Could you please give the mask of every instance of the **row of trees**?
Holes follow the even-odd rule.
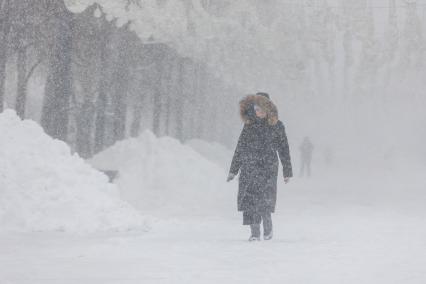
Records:
[[[62,0],[0,0],[0,35],[2,39],[0,43],[0,110],[4,107],[6,72],[17,72],[16,94],[12,105],[23,119],[26,115],[27,86],[33,75],[45,80],[44,93],[40,122],[46,132],[53,137],[66,141],[83,157],[89,157],[99,151],[128,136],[136,136],[144,129],[151,129],[156,135],[171,135],[183,141],[192,138],[200,138],[225,142],[231,138],[218,126],[235,117],[236,90],[211,74],[204,63],[179,55],[171,46],[152,40],[143,43],[138,36],[130,30],[130,22],[117,28],[116,19],[108,19],[100,6],[96,4],[89,6],[83,13],[74,14],[67,10]],[[217,98],[225,94],[228,99],[226,104]]]
[[[299,119],[302,113],[335,117],[346,114],[329,112],[331,107],[356,111],[354,104],[371,106],[374,115],[396,97],[407,99],[409,95],[418,101],[416,107],[426,103],[422,95],[426,70],[426,9],[412,1],[389,0],[383,7],[375,7],[372,0],[350,0],[334,1],[333,7],[323,0],[302,1],[208,0],[145,1],[131,0],[110,1],[98,0],[102,5],[93,4],[94,0],[66,0],[86,9],[72,14],[59,0],[0,0],[0,103],[3,108],[6,74],[16,74],[13,101],[7,100],[21,117],[26,117],[28,84],[35,78],[44,85],[43,102],[39,119],[48,134],[66,141],[83,156],[87,157],[124,137],[137,135],[143,129],[150,128],[158,135],[171,135],[183,140],[197,137],[226,143],[236,138],[221,127],[231,120],[237,121],[236,100],[245,92],[270,91],[285,117],[299,123],[311,120]]]
[[[426,7],[419,1],[413,0],[408,1],[388,0],[379,5],[375,1],[367,0],[342,0],[331,6],[325,1],[309,1],[310,5],[305,4],[296,5],[289,9],[289,14],[282,18],[283,30],[287,31],[297,49],[294,58],[298,63],[300,78],[310,87],[313,94],[336,101],[343,100],[353,104],[354,100],[361,99],[362,103],[385,100],[387,95],[394,93],[392,89],[406,79],[404,85],[408,85],[425,74],[426,66]],[[291,26],[290,22],[299,23]]]

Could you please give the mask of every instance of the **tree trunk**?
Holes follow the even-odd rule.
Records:
[[[94,149],[96,154],[104,149],[105,130],[106,112],[107,100],[105,90],[100,90],[96,101],[96,107],[95,105],[96,110],[95,129],[95,142]]]
[[[95,111],[93,90],[96,85],[96,82],[92,76],[95,72],[96,68],[90,68],[82,69],[81,84],[82,90],[84,98],[82,104],[79,106],[76,119],[76,134],[75,147],[76,151],[80,156],[84,158],[88,158],[92,156],[93,152],[92,137],[94,127]]]
[[[164,63],[164,53],[159,57],[156,68],[156,76],[153,88],[154,89],[153,96],[154,94],[153,109],[153,131],[156,136],[161,136],[160,130],[161,122],[161,116],[163,109],[163,102],[162,104],[164,90],[162,85],[163,83],[163,78],[164,74],[163,73],[165,69]],[[160,46],[157,48],[161,48]]]
[[[176,98],[176,77],[177,61],[175,53],[171,53],[169,57],[168,64],[165,71],[167,74],[166,78],[167,82],[165,84],[166,88],[165,93],[166,98],[165,99],[165,135],[172,136],[172,122],[173,102],[174,102],[173,98]]]
[[[142,94],[141,97],[138,98],[138,102],[135,104],[133,112],[133,118],[131,126],[130,133],[131,137],[136,137],[139,135],[140,131],[142,115]]]
[[[44,100],[42,112],[41,123],[47,134],[55,138],[65,141],[67,140],[69,117],[69,113],[70,99],[72,95],[72,73],[71,69],[72,57],[72,24],[73,17],[66,9],[63,3],[58,9],[58,14],[56,19],[54,19],[53,36],[53,45],[49,59],[49,65],[48,78],[46,83]]]
[[[195,136],[200,139],[204,138],[206,128],[205,124],[206,120],[206,110],[205,108],[207,104],[206,99],[206,92],[207,78],[206,67],[200,63],[197,63],[196,76],[197,80],[196,87],[196,95],[197,99],[196,110],[197,117],[196,126],[196,132]],[[210,107],[210,105],[207,106]]]
[[[160,136],[160,124],[162,108],[162,94],[159,86],[154,86],[154,95],[153,114],[153,131],[156,136]]]
[[[94,113],[94,107],[90,95],[86,94],[84,101],[79,112],[79,116],[77,118],[76,148],[76,152],[83,158],[87,158],[91,157],[93,153],[92,150],[91,140],[93,127]]]
[[[128,93],[129,79],[129,70],[127,65],[126,67],[126,61],[123,57],[121,60],[123,60],[120,67],[116,70],[114,78],[115,86],[114,90],[113,103],[114,110],[113,133],[113,142],[124,139],[125,136],[126,124],[127,108],[126,101]]]
[[[25,111],[27,92],[27,56],[25,47],[20,47],[17,53],[17,92],[15,108],[18,116],[24,119],[25,117]]]
[[[6,37],[3,33],[2,39],[0,41],[0,112],[2,112],[4,108],[4,100],[5,90],[6,70],[6,64],[7,60],[6,55],[7,51],[6,50],[7,46],[6,41],[7,35]]]
[[[107,46],[110,36],[110,32],[106,22],[103,23],[103,28],[101,32],[100,53],[100,77],[98,89],[98,94],[96,102],[95,136],[95,143],[94,147],[95,153],[102,151],[104,149],[105,143],[106,120],[107,118],[106,114],[107,106],[107,89],[109,84],[108,71],[109,66]]]
[[[182,143],[184,139],[184,125],[183,120],[184,98],[184,94],[183,90],[184,86],[184,78],[185,78],[184,74],[185,70],[184,65],[184,59],[179,59],[178,64],[178,73],[177,86],[176,91],[177,89],[177,96],[175,109],[176,117],[175,119],[176,123],[176,136]]]
[[[10,24],[9,20],[10,12],[10,0],[5,0],[1,3],[2,5],[0,8],[0,112],[2,112],[4,108],[5,83],[6,79],[6,74],[7,52],[8,38],[10,30]]]
[[[185,138],[187,138],[192,139],[196,137],[196,119],[194,114],[196,114],[196,110],[198,105],[198,100],[196,91],[197,77],[196,64],[192,61],[191,60],[189,65],[190,69],[189,75],[190,74],[188,83],[189,87],[186,95],[191,99],[191,103],[186,111],[190,114],[189,116],[189,120],[186,126],[187,130],[185,132]]]
[[[172,107],[171,92],[167,92],[166,103],[165,110],[166,108],[165,127],[165,135],[170,136],[171,136],[171,117]]]
[[[92,157],[93,153],[93,135],[95,123],[95,98],[99,80],[100,61],[98,56],[100,39],[99,26],[100,20],[92,16],[98,6],[95,4],[86,9],[83,13],[76,15],[75,20],[76,24],[74,32],[75,37],[73,42],[80,47],[82,43],[84,47],[81,51],[76,49],[74,53],[76,62],[80,59],[83,63],[80,69],[78,64],[74,64],[74,68],[78,68],[74,79],[79,81],[81,86],[81,91],[78,95],[82,97],[82,102],[76,100],[77,111],[74,119],[76,128],[75,141],[75,150],[80,156],[86,159]],[[87,53],[83,53],[85,49]]]
[[[129,48],[130,40],[127,36],[129,32],[125,27],[119,31],[123,34],[118,37],[118,56],[115,71],[113,75],[114,88],[114,93],[112,99],[114,111],[114,116],[112,128],[113,133],[112,138],[113,140],[111,144],[116,142],[125,138],[126,129],[127,107],[127,99],[129,90],[130,76],[130,71],[129,66],[131,62],[129,58],[130,50]]]

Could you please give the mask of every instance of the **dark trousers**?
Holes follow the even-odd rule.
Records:
[[[305,169],[306,167],[307,175],[309,178],[311,175],[311,160],[310,158],[308,159],[302,159],[302,161],[300,173],[300,177],[303,177],[305,174]]]
[[[250,225],[251,231],[251,235],[254,237],[260,237],[260,223],[263,223],[263,229],[264,235],[269,235],[272,231],[272,220],[271,213],[269,212],[260,213],[244,212],[243,215],[243,224],[246,225]]]

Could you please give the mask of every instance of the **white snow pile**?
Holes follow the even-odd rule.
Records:
[[[236,183],[226,183],[226,173],[223,168],[208,160],[188,146],[182,144],[176,139],[169,137],[157,138],[151,131],[145,131],[138,137],[121,141],[97,155],[88,162],[98,168],[119,171],[119,176],[115,181],[121,190],[122,198],[128,201],[145,214],[170,217],[177,215],[215,215],[228,214],[235,211],[236,193]]]
[[[140,214],[128,204],[118,198],[118,191],[115,185],[109,183],[106,176],[93,168],[77,155],[72,155],[69,148],[64,142],[53,139],[43,132],[42,128],[34,121],[26,120],[22,121],[12,110],[6,110],[0,116],[0,182],[0,230],[37,231],[63,231],[77,233],[84,233],[98,231],[141,229],[145,229],[144,220]]]
[[[207,159],[212,162],[227,170],[229,168],[233,154],[233,152],[220,143],[214,142],[208,142],[204,140],[198,139],[192,139],[184,143],[189,146],[200,154]]]

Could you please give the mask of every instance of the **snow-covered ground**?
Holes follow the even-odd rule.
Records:
[[[0,214],[22,230],[0,230],[0,284],[75,283],[84,284],[103,283],[373,283],[426,283],[426,208],[426,182],[423,167],[412,164],[388,163],[385,167],[378,164],[337,163],[328,167],[314,162],[312,179],[295,178],[286,186],[280,179],[277,211],[274,215],[274,240],[248,243],[249,229],[241,225],[241,215],[235,210],[237,182],[225,184],[226,172],[224,162],[231,151],[199,140],[183,145],[171,138],[157,138],[147,131],[141,137],[120,142],[91,160],[94,166],[121,170],[115,185],[108,185],[105,178],[79,158],[70,154],[66,146],[43,135],[37,125],[29,121],[21,122],[10,111],[0,118],[0,125],[10,130],[0,138],[2,164]],[[150,230],[117,231],[143,219],[124,201],[118,200],[120,195],[145,215],[152,215]],[[19,170],[26,176],[22,180],[11,174]],[[218,158],[204,154],[218,151]]]
[[[0,283],[196,283],[408,283],[426,283],[426,257],[425,195],[426,182],[421,171],[408,174],[400,174],[396,180],[394,175],[381,173],[376,176],[359,176],[333,172],[324,173],[309,180],[293,180],[289,186],[280,185],[278,211],[274,216],[275,238],[270,242],[248,243],[248,228],[241,226],[240,215],[233,211],[225,212],[227,216],[177,217],[163,218],[154,223],[151,231],[147,233],[103,233],[86,236],[52,233],[0,234]]]

